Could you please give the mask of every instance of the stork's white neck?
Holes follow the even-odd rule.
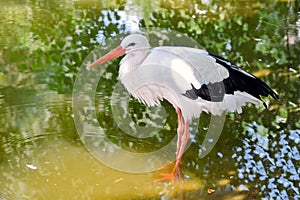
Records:
[[[119,74],[119,78],[121,79],[132,70],[136,67],[140,65],[144,61],[147,56],[149,52],[149,50],[148,49],[144,49],[141,51],[133,51],[127,54],[126,55],[121,61],[120,63]]]

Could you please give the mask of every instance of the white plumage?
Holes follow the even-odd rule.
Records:
[[[150,50],[147,48],[140,50],[144,53],[136,53],[132,52],[126,55],[120,62],[119,78],[130,93],[141,102],[149,106],[154,106],[159,104],[161,100],[166,99],[176,108],[181,107],[183,118],[190,121],[193,117],[199,117],[202,111],[209,112],[215,115],[219,115],[226,110],[233,112],[235,111],[242,112],[241,107],[249,102],[258,104],[260,101],[245,92],[236,92],[233,94],[226,94],[222,102],[210,102],[200,98],[193,100],[183,95],[186,91],[192,89],[191,84],[198,88],[205,84],[219,82],[223,80],[229,76],[228,70],[216,62],[214,58],[209,56],[207,51],[186,47],[157,47]],[[137,62],[136,57],[140,57]],[[139,59],[143,56],[145,59]]]

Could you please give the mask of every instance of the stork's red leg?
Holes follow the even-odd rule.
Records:
[[[177,152],[178,152],[176,156],[176,161],[173,171],[176,171],[176,168],[179,168],[183,153],[184,153],[185,147],[190,137],[189,128],[189,123],[187,120],[184,124],[184,131],[182,135],[181,136],[180,141],[180,145],[181,146],[177,147]]]
[[[184,130],[184,123],[181,110],[180,108],[177,108],[178,123],[177,132],[177,145],[176,156],[178,155],[181,144],[181,138],[183,134]]]
[[[173,183],[176,178],[180,178],[180,164],[185,148],[190,136],[189,129],[189,122],[187,121],[183,122],[182,114],[180,109],[178,108],[177,112],[178,114],[178,127],[177,131],[178,135],[177,145],[176,158],[176,162],[174,167],[171,173],[167,174],[161,174],[163,177],[159,179],[157,179],[157,181],[166,180],[171,180]]]

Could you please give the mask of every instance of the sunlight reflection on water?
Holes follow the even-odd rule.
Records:
[[[299,199],[300,156],[299,151],[300,136],[299,127],[299,24],[299,14],[294,5],[296,1],[255,1],[224,1],[212,4],[212,1],[165,1],[161,3],[157,1],[138,1],[130,6],[118,1],[68,1],[1,1],[0,56],[0,199],[84,199],[88,198],[103,199],[251,199],[265,198]],[[136,24],[138,20],[142,26],[159,27],[178,30],[192,37],[208,49],[231,59],[240,66],[256,74],[273,87],[280,94],[281,102],[270,101],[270,110],[264,110],[260,107],[248,106],[241,115],[229,114],[219,141],[207,157],[200,159],[201,143],[208,128],[210,116],[204,114],[200,120],[199,133],[192,136],[192,144],[184,156],[182,164],[185,181],[180,185],[152,182],[162,172],[168,172],[169,169],[147,173],[133,174],[116,171],[101,164],[88,153],[79,141],[73,119],[71,92],[75,76],[82,61],[90,50],[100,43],[104,45],[105,38],[133,29]],[[153,140],[145,144],[119,134],[109,136],[121,146],[131,147],[135,150],[158,148],[176,132],[176,114],[171,112],[168,105],[163,105],[170,114],[163,133]],[[111,108],[101,104],[110,97],[103,93],[96,96],[98,120],[108,129],[116,126],[106,114]],[[144,110],[139,104],[133,103],[135,118]],[[117,68],[108,75],[116,76]]]

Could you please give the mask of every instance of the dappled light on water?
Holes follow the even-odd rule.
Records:
[[[175,0],[161,1],[142,1],[138,0],[118,1],[78,1],[67,0],[50,2],[34,1],[0,1],[0,142],[0,199],[259,199],[299,199],[300,149],[300,128],[299,89],[300,21],[297,1],[270,1],[266,2],[240,1],[179,1]],[[211,116],[203,113],[198,121],[193,122],[191,128],[196,133],[191,136],[191,144],[184,154],[181,165],[182,173],[182,180],[173,184],[164,181],[156,182],[161,173],[168,173],[175,163],[168,160],[169,165],[158,170],[142,173],[127,173],[110,168],[93,157],[84,146],[76,129],[72,101],[72,92],[78,71],[91,51],[97,47],[99,54],[89,55],[96,58],[109,51],[113,42],[119,44],[121,36],[132,30],[151,28],[165,29],[165,33],[153,32],[158,38],[151,44],[160,45],[187,45],[184,43],[173,42],[165,34],[168,30],[177,31],[195,40],[202,48],[222,56],[238,66],[260,78],[279,94],[280,100],[263,99],[269,107],[247,105],[241,114],[227,113],[223,129],[219,139],[206,157],[201,155],[205,148],[202,144],[209,129]],[[140,153],[150,152],[161,148],[170,142],[176,136],[177,116],[171,105],[164,101],[159,108],[147,108],[128,95],[128,108],[116,110],[116,106],[122,98],[114,93],[117,81],[119,59],[109,63],[101,76],[96,88],[94,107],[84,107],[82,113],[89,113],[90,109],[95,112],[95,120],[103,129],[105,138],[118,147],[131,152]],[[161,128],[158,133],[140,133],[144,127]],[[89,141],[100,150],[104,150],[95,136]],[[129,123],[139,125],[140,129],[124,127]],[[110,161],[120,162],[124,157],[113,156]],[[85,123],[89,116],[83,114],[78,119]],[[120,116],[119,121],[113,119],[128,112],[125,121]],[[123,161],[130,168],[133,163]],[[79,102],[92,100],[79,98]]]

